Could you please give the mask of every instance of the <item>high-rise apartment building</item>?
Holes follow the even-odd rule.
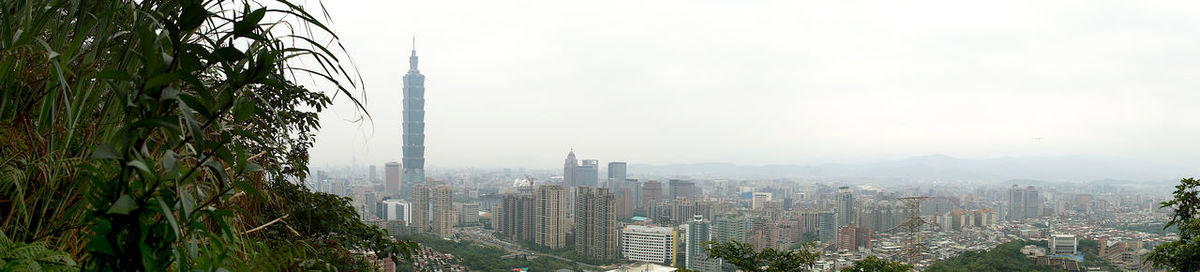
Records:
[[[386,196],[400,196],[401,190],[401,167],[400,163],[394,162],[389,162],[385,164],[385,178],[384,182],[385,190],[384,192]]]
[[[853,223],[854,215],[854,203],[851,191],[850,191],[849,187],[840,187],[836,196],[836,204],[835,211],[837,214],[837,218],[836,227],[846,226]]]
[[[606,188],[578,187],[576,193],[575,201],[574,234],[575,250],[577,254],[603,260],[610,260],[619,257],[618,228],[615,210],[615,198]]]
[[[860,248],[865,248],[869,249],[871,246],[870,237],[871,239],[871,231],[865,227],[857,226],[853,224],[839,227],[837,233],[836,246],[838,251],[851,252],[857,251]]]
[[[714,241],[722,242],[726,242],[732,239],[741,242],[747,242],[747,235],[750,228],[750,221],[748,218],[731,214],[717,216],[714,227],[715,228]]]
[[[573,150],[571,150],[565,160],[564,165],[564,170],[563,183],[564,187],[569,190],[577,185],[576,176],[576,172],[579,165]]]
[[[519,194],[507,194],[502,196],[502,201],[497,209],[493,224],[495,229],[503,236],[510,239],[521,241],[533,240],[534,234],[534,199],[532,196]]]
[[[662,188],[662,184],[655,180],[649,180],[642,184],[642,193],[641,206],[646,207],[652,207],[657,203],[661,202],[663,194]]]
[[[479,223],[479,211],[480,205],[477,203],[463,203],[455,206],[458,211],[458,218],[459,225],[473,225]]]
[[[752,195],[751,204],[751,208],[755,210],[759,210],[763,208],[767,202],[772,199],[772,194],[768,192],[754,192]]]
[[[567,193],[566,189],[559,185],[542,185],[534,191],[534,215],[532,227],[534,229],[533,238],[535,244],[553,249],[561,248],[566,246],[566,233],[568,229],[567,206]]]
[[[1042,202],[1038,191],[1034,186],[1029,186],[1025,188],[1021,188],[1014,184],[1009,190],[1008,195],[1008,220],[1017,220],[1029,218],[1037,218],[1041,217],[1043,213],[1042,206]]]
[[[686,268],[693,271],[704,272],[716,272],[720,271],[721,263],[719,259],[709,259],[703,243],[711,240],[709,221],[705,221],[701,215],[695,215],[692,221],[688,224],[686,244]]]
[[[621,232],[620,236],[622,256],[628,260],[636,262],[643,262],[671,266],[675,266],[676,247],[677,233],[674,228],[668,227],[659,227],[635,225],[628,225]]]
[[[598,160],[582,160],[581,165],[576,169],[575,178],[576,186],[599,187],[598,164]]]
[[[452,228],[457,220],[457,214],[454,210],[452,202],[453,198],[453,191],[451,186],[442,185],[431,188],[430,193],[432,217],[432,223],[431,230],[432,234],[442,237],[449,237],[452,233]]]
[[[696,188],[694,183],[690,181],[680,180],[676,179],[672,179],[668,181],[669,188],[669,200],[672,200],[680,198],[691,200],[696,200]]]
[[[402,160],[404,184],[401,188],[401,195],[407,195],[416,185],[425,183],[424,165],[425,161],[424,129],[425,125],[424,121],[425,113],[424,107],[425,101],[424,97],[425,91],[424,85],[425,77],[418,69],[418,58],[415,52],[415,38],[414,47],[409,60],[410,68],[403,78],[403,120],[402,127],[403,131],[402,140],[403,144],[402,149],[403,156]]]
[[[416,233],[427,233],[431,231],[430,218],[431,190],[426,184],[417,184],[413,186],[411,194],[411,212],[410,210],[411,219],[408,226]]]
[[[626,174],[627,163],[623,162],[609,162],[607,170],[607,180],[608,184],[605,186],[611,190],[616,190],[625,182],[627,177]]]

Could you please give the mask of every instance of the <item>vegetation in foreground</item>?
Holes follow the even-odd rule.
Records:
[[[416,244],[392,240],[383,230],[362,223],[344,198],[312,192],[295,183],[307,177],[308,152],[319,124],[316,113],[333,103],[328,94],[341,94],[363,109],[351,91],[359,88],[360,79],[346,68],[336,34],[306,9],[283,0],[264,5],[250,0],[119,1],[32,0],[28,1],[0,1],[0,79],[0,172],[0,249],[0,270],[179,270],[281,271],[308,270],[373,271],[364,253],[397,261],[411,253]],[[331,91],[322,92],[295,83],[314,78]]]
[[[501,257],[509,254],[504,249],[480,244],[466,240],[454,241],[431,236],[415,235],[403,235],[401,239],[415,242],[442,252],[456,256],[462,260],[462,264],[473,271],[508,271],[514,268],[528,267],[530,271],[552,271],[560,269],[567,269],[580,270],[576,266],[553,258],[541,257],[526,260],[519,258],[505,259]],[[398,268],[402,271],[412,268],[406,265]]]

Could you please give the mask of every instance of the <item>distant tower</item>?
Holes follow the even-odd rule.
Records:
[[[385,188],[384,193],[385,196],[401,196],[401,167],[400,163],[394,162],[389,162],[385,164],[385,180],[384,184]]]
[[[401,195],[410,195],[413,185],[425,183],[424,163],[425,159],[424,154],[425,148],[424,141],[425,137],[424,130],[424,106],[425,102],[424,97],[425,90],[424,86],[425,76],[418,71],[418,58],[415,52],[415,37],[412,53],[409,59],[410,69],[403,77],[403,176],[404,184]]]
[[[850,225],[853,221],[854,217],[853,212],[853,198],[849,187],[839,187],[836,199],[837,218],[836,227],[840,227]]]
[[[599,179],[598,172],[598,160],[582,160],[582,164],[577,168],[574,177],[576,186],[584,186],[597,188]]]
[[[576,186],[576,171],[579,166],[578,162],[572,148],[565,160],[564,167],[564,172],[563,183],[565,188],[569,190]]]
[[[610,162],[607,169],[608,173],[607,179],[607,183],[609,183],[605,186],[611,190],[615,190],[621,185],[625,183],[626,179],[626,173],[627,163],[623,162]]]

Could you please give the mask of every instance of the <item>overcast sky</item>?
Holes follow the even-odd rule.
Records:
[[[737,1],[335,1],[325,2],[336,29],[365,79],[368,108],[374,122],[351,123],[354,113],[346,99],[322,115],[323,127],[311,155],[316,166],[348,164],[353,156],[362,164],[401,160],[401,88],[413,35],[426,79],[427,167],[559,167],[571,147],[583,159],[652,163],[730,162],[741,164],[777,164],[856,161],[933,154],[967,158],[1078,155],[1116,157],[1200,166],[1200,15],[1200,1]]]

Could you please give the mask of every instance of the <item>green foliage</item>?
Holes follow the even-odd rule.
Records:
[[[1173,199],[1161,203],[1161,208],[1172,208],[1173,214],[1164,229],[1174,227],[1178,228],[1180,240],[1166,243],[1156,246],[1153,251],[1144,260],[1157,267],[1168,267],[1180,271],[1200,271],[1200,220],[1197,216],[1200,211],[1200,180],[1193,178],[1187,178],[1181,180],[1173,194]]]
[[[854,262],[852,266],[841,269],[841,272],[905,272],[910,271],[914,268],[911,264],[889,261],[877,258],[874,256],[869,256],[862,260]]]
[[[529,267],[529,271],[553,271],[559,269],[573,269],[578,270],[573,264],[569,264],[553,258],[540,257],[529,260],[519,259],[505,259],[501,257],[509,254],[504,249],[479,244],[469,241],[454,241],[430,236],[413,235],[399,237],[405,240],[413,241],[442,252],[450,254],[461,258],[462,264],[473,271],[508,271],[514,268]]]
[[[761,252],[755,250],[751,244],[732,240],[719,243],[711,241],[703,243],[710,258],[718,258],[744,271],[764,271],[764,272],[809,270],[820,255],[820,252],[815,250],[811,244],[799,249],[780,251],[765,247]]]
[[[924,271],[933,272],[945,271],[958,272],[1004,271],[1057,271],[1050,267],[1036,264],[1033,260],[1026,257],[1019,250],[1026,245],[1044,245],[1044,242],[1021,240],[1002,244],[988,251],[968,251],[956,256],[934,263],[927,267]]]
[[[333,102],[326,94],[295,83],[298,75],[316,78],[363,109],[351,92],[359,82],[329,46],[341,47],[332,31],[302,7],[280,0],[269,9],[256,1],[242,0],[120,1],[20,0],[0,2],[0,79],[0,169],[0,232],[11,234],[14,244],[50,245],[82,263],[86,270],[275,270],[314,269],[369,270],[374,267],[357,252],[375,252],[395,259],[408,253],[416,245],[391,240],[383,230],[363,225],[344,199],[311,193],[290,181],[304,179],[315,130],[319,127],[317,113]],[[327,210],[305,213],[309,200]],[[305,224],[288,224],[288,220],[302,220]],[[301,60],[310,61],[308,66],[295,65]]]
[[[44,242],[39,242],[31,244],[14,242],[10,239],[2,232],[0,232],[0,271],[77,271],[79,270],[75,263],[66,252],[49,249]]]

